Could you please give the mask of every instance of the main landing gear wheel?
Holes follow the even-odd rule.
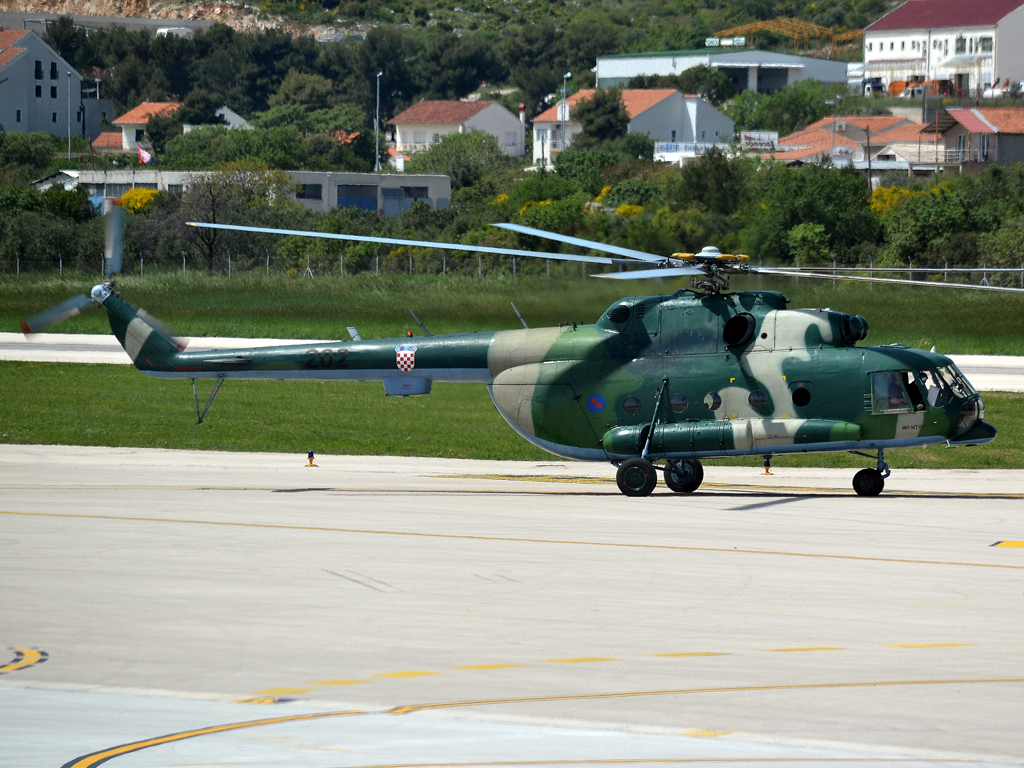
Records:
[[[858,495],[871,497],[880,495],[884,487],[884,479],[882,474],[879,470],[872,468],[865,468],[856,473],[853,479],[853,488]]]
[[[642,458],[631,458],[622,462],[617,471],[616,480],[619,489],[624,495],[635,497],[651,495],[657,484],[657,470],[652,463]]]
[[[692,493],[701,485],[704,475],[703,467],[697,459],[686,459],[681,461],[668,462],[664,470],[664,479],[666,486],[676,493]]]

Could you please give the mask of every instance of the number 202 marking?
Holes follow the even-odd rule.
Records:
[[[347,367],[348,349],[336,349],[338,350],[326,349],[322,350],[312,349],[306,351],[307,358],[304,368],[313,370],[322,369],[340,368]]]

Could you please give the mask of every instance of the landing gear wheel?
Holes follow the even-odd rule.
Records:
[[[676,493],[692,493],[701,485],[704,475],[703,467],[697,459],[686,459],[681,461],[669,462],[664,470],[664,479],[666,486]]]
[[[853,479],[853,488],[858,495],[871,497],[880,495],[884,487],[884,479],[882,473],[876,469],[870,468],[865,468],[856,473]]]
[[[630,458],[621,463],[617,471],[616,480],[619,489],[624,495],[635,497],[651,495],[657,484],[657,470],[652,463],[642,458]]]

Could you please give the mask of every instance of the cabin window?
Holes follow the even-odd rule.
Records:
[[[711,392],[706,395],[703,402],[708,409],[714,411],[720,408],[722,403],[720,395],[716,392]]]
[[[688,407],[688,400],[686,396],[682,394],[675,394],[670,401],[670,407],[674,413],[682,413],[686,411]]]
[[[872,394],[873,412],[878,413],[906,413],[912,411],[900,372],[892,371],[873,373],[872,378]]]
[[[796,384],[791,395],[794,405],[798,407],[803,407],[808,405],[811,400],[811,391],[801,384]]]
[[[768,401],[766,393],[760,390],[756,390],[751,392],[748,398],[748,402],[751,407],[756,410],[760,410],[766,407]]]
[[[639,413],[641,409],[641,403],[638,397],[630,396],[623,401],[623,408],[626,414],[631,415],[635,415]]]

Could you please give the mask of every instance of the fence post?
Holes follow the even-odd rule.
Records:
[[[268,279],[270,276],[270,260],[269,249],[265,249],[266,257],[266,273]]]
[[[229,280],[232,276],[232,261],[230,251],[228,251],[228,260],[229,274],[228,273]]]
[[[59,255],[59,275],[62,279],[63,273],[63,268],[62,255]]]
[[[478,278],[482,278],[482,255],[478,253]]]
[[[183,269],[183,275],[187,274],[186,273],[186,257],[184,253],[182,257]]]
[[[375,249],[375,268],[376,276],[379,277],[379,249]]]
[[[145,276],[144,275],[144,255],[140,255],[140,278]]]

